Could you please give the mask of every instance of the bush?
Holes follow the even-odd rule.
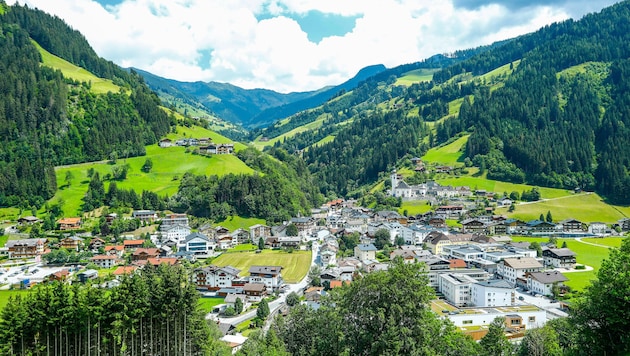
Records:
[[[224,315],[229,317],[231,316],[235,316],[236,314],[236,310],[231,306],[230,306],[226,308],[224,312]]]
[[[576,265],[575,268],[577,270],[584,270],[586,267],[583,265]]]

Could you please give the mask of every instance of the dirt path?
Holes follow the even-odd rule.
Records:
[[[609,246],[593,243],[580,240],[583,238],[575,238],[575,240],[581,243],[595,246],[600,247],[607,248],[611,248],[611,246]]]
[[[571,198],[581,195],[586,195],[593,194],[590,192],[585,192],[587,193],[570,195],[554,198],[545,199],[541,199],[536,201],[526,202],[521,202],[517,205],[524,205],[537,203],[549,201],[558,200],[562,199]]]

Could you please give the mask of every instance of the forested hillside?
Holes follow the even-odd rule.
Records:
[[[143,83],[141,78],[134,73],[127,73],[112,63],[98,57],[81,34],[71,29],[60,19],[26,7],[9,6],[0,17],[0,67],[3,74],[0,81],[0,206],[22,205],[27,206],[40,206],[53,195],[57,187],[53,166],[104,159],[114,152],[121,157],[144,155],[144,145],[152,143],[169,131],[171,121],[165,112],[159,108],[159,99]],[[40,65],[41,57],[32,39],[48,51],[86,69],[99,76],[113,80],[115,84],[125,89],[117,93],[97,94],[90,91],[90,83],[80,83],[63,77],[62,73]]]
[[[630,203],[630,155],[624,148],[629,145],[628,122],[628,74],[630,51],[630,2],[622,2],[595,14],[591,14],[578,21],[570,20],[545,27],[534,33],[498,44],[435,72],[432,80],[405,86],[396,84],[396,78],[406,75],[403,71],[389,77],[378,76],[370,79],[353,91],[331,100],[319,108],[301,113],[264,131],[264,135],[274,137],[319,119],[321,124],[284,137],[275,144],[297,152],[302,151],[309,168],[317,176],[322,192],[344,195],[376,181],[379,174],[396,167],[403,157],[421,156],[426,150],[464,133],[470,133],[465,155],[487,178],[561,188],[596,190],[613,203]]]

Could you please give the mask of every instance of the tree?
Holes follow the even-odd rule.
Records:
[[[70,187],[73,179],[74,179],[74,175],[71,170],[67,170],[65,174],[65,182],[68,187]]]
[[[526,356],[561,356],[563,353],[559,343],[558,335],[554,329],[550,326],[546,325],[541,328],[535,328],[527,331],[523,339],[520,344],[519,351],[519,355]]]
[[[514,212],[515,210],[515,203],[513,203],[511,204],[510,205],[508,209],[508,212]]]
[[[505,335],[505,317],[496,317],[488,327],[488,333],[481,339],[479,343],[483,351],[483,354],[489,356],[500,356],[512,354],[511,349],[511,344]]]
[[[243,303],[242,299],[237,297],[235,303],[234,307],[235,311],[235,314],[241,314],[243,310]]]
[[[300,297],[295,292],[291,292],[291,293],[287,295],[286,300],[287,305],[292,307],[293,306],[297,305],[300,301]]]
[[[321,286],[321,276],[320,278],[321,273],[321,269],[319,266],[315,265],[316,266],[312,266],[309,272],[308,276],[310,281],[310,285],[313,286]]]
[[[548,244],[556,246],[558,245],[558,241],[557,237],[553,236],[550,236],[548,242]]]
[[[538,242],[534,241],[535,242],[531,242],[529,246],[529,249],[536,250],[537,252],[537,257],[542,257],[542,248]]]
[[[568,248],[567,242],[565,241],[564,240],[561,247],[564,248]]]
[[[389,230],[385,229],[378,229],[375,233],[374,238],[375,236],[375,240],[374,244],[377,249],[381,250],[386,246],[387,246],[391,244],[390,240],[391,238]]]
[[[396,246],[401,246],[405,244],[405,238],[401,236],[396,236]]]
[[[264,250],[265,246],[265,242],[263,237],[259,237],[258,244],[258,249],[260,250]]]
[[[539,217],[540,222],[541,221],[545,221],[545,218],[543,214],[541,213]]]
[[[256,317],[262,320],[265,320],[270,313],[269,305],[268,304],[267,300],[263,298],[259,304],[257,310]]]
[[[299,231],[298,230],[297,226],[294,224],[289,224],[286,228],[286,235],[289,236],[298,236]]]
[[[520,194],[516,191],[512,191],[509,196],[509,197],[512,201],[516,201],[520,199]]]
[[[146,173],[150,172],[153,166],[153,162],[152,162],[151,158],[147,158],[144,163],[141,169],[142,171]]]
[[[553,221],[552,215],[550,211],[548,209],[548,211],[546,215],[546,221],[550,223],[554,222]]]
[[[583,292],[583,298],[578,299],[573,308],[569,320],[577,332],[578,338],[577,344],[588,345],[588,354],[595,355],[606,355],[627,354],[630,350],[630,308],[628,300],[630,293],[630,270],[626,267],[630,265],[630,238],[624,238],[620,247],[611,249],[608,258],[603,261],[595,279]],[[579,349],[584,352],[583,347]]]
[[[237,315],[235,308],[231,306],[229,306],[225,309],[224,314],[225,316],[229,317]],[[239,299],[238,297],[237,300]]]

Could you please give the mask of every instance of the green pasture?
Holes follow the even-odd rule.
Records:
[[[276,266],[283,266],[282,275],[284,280],[288,283],[297,283],[306,276],[310,268],[311,262],[311,251],[294,251],[290,253],[278,250],[270,250],[266,249],[258,253],[252,251],[233,253],[224,253],[212,261],[213,264],[219,266],[231,266],[241,270],[240,276],[246,276],[250,267],[255,265]]]
[[[228,252],[232,252],[249,251],[256,250],[259,248],[255,245],[250,243],[246,244],[240,244],[228,250]]]
[[[333,135],[329,135],[327,136],[315,143],[308,147],[315,147],[323,145],[329,142],[332,142],[335,138],[335,136]]]
[[[206,314],[212,312],[213,308],[216,306],[224,303],[224,298],[217,297],[207,298],[203,298],[203,297],[198,299],[198,304],[200,309]]]
[[[398,78],[394,84],[395,85],[409,86],[415,83],[422,82],[427,82],[432,80],[433,74],[438,69],[418,69],[405,73],[402,77]]]
[[[226,220],[216,223],[216,225],[222,226],[232,231],[241,228],[249,230],[250,226],[258,224],[265,224],[265,220],[257,218],[246,218],[238,216],[229,216]]]
[[[519,194],[526,190],[531,190],[534,186],[523,184],[518,184],[487,179],[482,177],[461,176],[459,177],[452,177],[440,179],[435,179],[439,184],[455,186],[468,186],[473,190],[478,189],[490,192],[501,193],[507,192],[508,194],[516,190]],[[538,187],[541,197],[545,199],[569,196],[573,194],[571,191],[561,189],[541,187]],[[517,204],[517,212],[519,207]],[[537,219],[540,212],[536,216]]]
[[[601,266],[601,262],[609,256],[609,249],[605,247],[600,247],[582,243],[572,238],[562,238],[558,240],[558,244],[562,247],[563,242],[567,241],[567,247],[576,253],[576,259],[578,264],[582,264],[590,266],[595,269],[592,271],[565,273],[563,274],[570,280],[565,283],[576,290],[581,290],[589,284],[596,276],[597,272]],[[513,241],[544,242],[548,241],[548,237],[512,237]]]
[[[4,308],[8,303],[10,298],[13,297],[20,296],[25,297],[29,292],[29,290],[0,290],[0,311],[4,309]]]
[[[569,218],[573,218],[585,222],[599,222],[612,223],[627,216],[627,207],[622,207],[606,204],[598,194],[592,193],[586,194],[574,194],[547,200],[531,203],[522,203],[515,206],[514,212],[509,213],[506,208],[497,209],[497,214],[503,214],[526,221],[540,218],[540,213],[545,214],[550,211],[554,220],[559,221]],[[543,193],[542,189],[551,189],[549,188],[540,188],[543,198],[551,198]]]
[[[409,216],[427,212],[431,210],[431,206],[428,203],[428,201],[422,200],[413,200],[409,201],[403,201],[401,206],[398,210],[398,213],[402,214],[406,210]]]
[[[174,147],[162,148],[156,145],[146,146],[146,156],[118,159],[117,165],[128,164],[130,168],[127,177],[124,181],[116,181],[118,188],[128,189],[132,188],[139,193],[143,190],[153,191],[161,195],[171,195],[177,192],[181,177],[187,172],[206,175],[217,175],[221,176],[229,173],[244,174],[250,174],[254,171],[234,155],[218,155],[206,156],[189,154],[184,147]],[[113,166],[104,161],[99,162],[86,163],[56,168],[58,190],[51,202],[57,202],[61,199],[64,203],[63,207],[64,213],[68,216],[77,214],[80,210],[82,199],[87,191],[89,180],[87,175],[88,169],[93,168],[102,178],[112,171]],[[149,157],[153,163],[152,171],[145,173],[140,169]],[[71,172],[73,178],[68,186],[66,180],[66,172]],[[105,190],[110,185],[106,182]]]
[[[69,62],[50,53],[41,47],[40,45],[33,41],[34,44],[38,49],[42,57],[43,65],[59,70],[63,73],[64,77],[76,80],[82,82],[91,83],[91,91],[97,94],[103,94],[108,92],[112,92],[116,93],[120,91],[121,87],[117,86],[110,79],[103,79],[96,76],[88,71]]]
[[[469,135],[465,135],[449,144],[442,146],[431,148],[422,158],[423,161],[450,165],[454,165],[460,162],[462,162],[464,154],[464,146],[466,145]]]
[[[613,248],[619,248],[624,238],[622,237],[604,237],[602,238],[583,238],[581,239],[582,241],[591,243],[599,245],[607,246]]]
[[[253,143],[254,147],[262,150],[266,146],[273,146],[277,142],[281,142],[286,138],[290,138],[296,135],[296,134],[317,129],[323,126],[324,120],[330,118],[329,114],[322,114],[314,121],[304,125],[295,128],[281,135],[271,139],[267,141],[260,141],[260,137],[256,139]]]

